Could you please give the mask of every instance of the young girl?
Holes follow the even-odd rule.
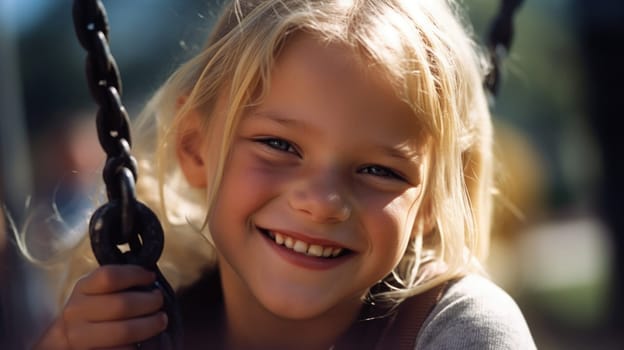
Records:
[[[483,276],[482,262],[487,252],[492,200],[491,123],[481,83],[484,73],[481,57],[448,1],[380,0],[236,0],[226,5],[205,48],[175,72],[146,107],[145,116],[157,120],[157,142],[134,147],[141,160],[138,189],[140,198],[158,211],[168,236],[160,266],[179,294],[185,329],[186,348],[271,349],[338,349],[359,346],[386,348],[405,339],[412,349],[535,349],[525,318],[509,296]],[[41,349],[132,348],[162,331],[167,325],[162,293],[127,290],[154,282],[154,274],[135,266],[95,266],[86,242],[74,253],[63,310],[35,347]],[[385,321],[409,314],[420,306],[426,310],[422,325]]]

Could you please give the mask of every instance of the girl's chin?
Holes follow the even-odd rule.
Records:
[[[362,304],[362,297],[340,297],[329,290],[318,286],[310,287],[305,287],[300,285],[290,286],[282,284],[278,287],[276,282],[275,288],[266,288],[266,286],[260,286],[261,289],[253,292],[257,300],[267,312],[281,319],[293,321],[311,321],[321,319],[326,316],[330,317],[334,313],[339,313],[344,317],[344,313],[351,313],[355,314],[359,311]]]
[[[320,300],[319,296],[312,298],[307,295],[303,295],[296,293],[285,295],[287,293],[281,293],[266,297],[258,297],[264,309],[279,318],[294,321],[303,321],[316,319],[327,313],[334,305],[330,300]]]

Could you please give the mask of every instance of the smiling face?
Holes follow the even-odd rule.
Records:
[[[320,317],[338,310],[356,315],[362,297],[372,285],[386,276],[399,262],[408,244],[421,202],[427,154],[411,109],[394,95],[391,86],[347,48],[337,45],[319,43],[309,36],[299,35],[290,39],[278,58],[272,73],[270,88],[260,103],[244,113],[237,128],[209,224],[217,248],[226,301],[247,305],[251,301],[257,308],[287,319],[307,319]]]

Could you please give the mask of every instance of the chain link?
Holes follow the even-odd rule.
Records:
[[[131,145],[130,124],[127,112],[121,101],[121,80],[117,65],[109,47],[109,26],[105,9],[100,0],[74,0],[73,7],[74,26],[79,42],[87,52],[86,63],[86,74],[90,93],[99,106],[96,119],[98,139],[107,156],[106,163],[103,170],[103,177],[106,187],[108,202],[97,209],[92,215],[89,226],[89,232],[92,250],[99,264],[136,264],[155,272],[157,277],[153,287],[147,289],[160,288],[164,296],[164,311],[169,316],[168,328],[161,334],[140,344],[141,349],[182,349],[181,322],[173,290],[159,269],[157,263],[164,246],[164,236],[162,227],[154,212],[136,199],[135,186],[137,175],[137,163],[130,151]],[[128,245],[123,253],[119,246]]]
[[[516,12],[523,0],[502,0],[498,14],[492,22],[489,31],[487,38],[487,47],[489,52],[490,60],[492,65],[491,70],[485,79],[484,84],[486,89],[492,96],[496,96],[499,91],[501,77],[501,65],[503,60],[507,55],[512,43],[514,31],[513,28],[513,19]]]

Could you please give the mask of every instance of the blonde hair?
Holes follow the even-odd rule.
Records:
[[[472,270],[479,270],[489,245],[492,175],[491,146],[492,132],[490,117],[482,86],[485,66],[467,27],[461,20],[452,4],[444,0],[235,0],[226,4],[204,49],[178,69],[157,92],[145,108],[138,131],[157,134],[156,143],[135,146],[139,154],[149,154],[142,158],[137,189],[140,198],[155,210],[165,225],[167,246],[159,264],[174,286],[191,283],[198,278],[202,270],[215,265],[215,252],[211,244],[196,244],[203,237],[211,240],[205,221],[211,209],[238,120],[248,106],[254,104],[270,84],[269,76],[277,55],[290,36],[297,32],[307,32],[320,40],[343,44],[381,70],[395,88],[397,96],[407,103],[427,134],[430,159],[422,209],[430,211],[434,223],[432,232],[417,232],[404,257],[386,281],[392,288],[384,296],[400,299]],[[200,110],[205,117],[202,126],[205,132],[223,133],[214,174],[205,190],[192,189],[180,173],[175,154],[176,128],[190,110]],[[217,99],[226,95],[227,105],[224,129],[215,131],[210,124]],[[156,129],[146,128],[156,118]],[[415,228],[421,231],[427,226],[420,222]]]

